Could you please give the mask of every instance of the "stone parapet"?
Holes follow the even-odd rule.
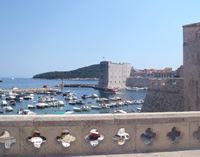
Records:
[[[0,156],[60,156],[83,155],[112,154],[118,154],[140,152],[149,152],[164,151],[196,149],[200,148],[199,138],[200,130],[200,112],[165,112],[163,113],[142,113],[120,114],[88,115],[39,115],[25,116],[21,115],[5,116],[0,116],[0,132],[4,135],[0,137]],[[91,132],[98,133],[98,136],[91,138]]]

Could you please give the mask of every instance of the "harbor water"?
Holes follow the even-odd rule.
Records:
[[[88,95],[93,94],[97,94],[99,98],[105,98],[109,99],[115,97],[119,97],[123,100],[121,101],[131,100],[129,101],[145,99],[146,95],[146,90],[142,90],[136,91],[132,90],[130,91],[125,89],[119,90],[118,94],[113,94],[104,92],[104,90],[99,90],[91,88],[75,87],[54,87],[57,85],[62,83],[62,80],[44,80],[25,78],[2,78],[3,82],[0,82],[0,89],[10,89],[14,87],[19,88],[17,89],[36,88],[41,88],[45,85],[50,85],[52,89],[53,88],[62,90],[63,92],[68,91],[75,92],[76,94],[77,99],[81,99],[81,96],[85,94]],[[60,107],[50,107],[43,109],[37,109],[31,110],[39,114],[56,114],[63,113],[67,110],[72,110],[73,112],[73,107],[81,107],[81,105],[80,104],[72,105],[69,104],[69,100],[65,100],[63,94],[59,94],[56,96],[53,95],[54,99],[55,98],[58,100],[62,100],[65,104],[64,106]],[[97,114],[110,113],[114,113],[115,110],[123,110],[127,112],[137,112],[137,108],[141,108],[143,104],[133,104],[131,105],[127,105],[110,108],[96,110],[98,109],[92,109],[89,111],[74,112],[71,114]],[[27,105],[33,105],[35,106],[39,97],[47,96],[51,97],[52,95],[45,94],[34,94],[34,95],[33,99],[18,101],[16,101],[16,105],[12,105],[13,111],[14,112],[5,112],[1,114],[4,115],[12,115],[17,114],[17,112],[20,108],[23,109],[28,109]],[[83,80],[85,81],[79,80],[64,80],[63,83],[66,84],[98,84],[98,80]],[[98,106],[100,102],[96,102],[95,98],[89,98],[84,100],[86,102],[85,105],[89,106],[93,105]],[[0,101],[5,99],[5,97],[0,97]],[[4,106],[0,106],[0,110],[2,111]],[[109,101],[111,102],[109,103],[113,102],[115,101]]]

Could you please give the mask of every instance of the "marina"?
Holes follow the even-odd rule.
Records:
[[[31,110],[30,114],[93,114],[114,113],[118,114],[124,112],[128,113],[137,112],[139,111],[138,108],[141,108],[146,94],[146,90],[138,90],[140,91],[133,90],[121,89],[116,93],[108,93],[103,90],[98,90],[93,88],[83,87],[54,87],[62,82],[59,80],[45,80],[23,79],[4,79],[0,85],[1,91],[1,95],[0,100],[1,104],[0,107],[1,115],[14,115],[19,113],[19,111],[25,110],[25,112],[20,112],[21,114],[26,113],[30,113],[26,110]],[[93,85],[98,83],[98,81],[80,81],[66,80],[67,84],[89,84]],[[73,99],[66,99],[70,94],[70,96],[74,95]],[[43,86],[48,84],[51,88],[43,88]],[[13,105],[11,105],[11,99]],[[118,112],[119,109],[122,112]]]

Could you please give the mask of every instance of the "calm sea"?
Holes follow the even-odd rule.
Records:
[[[70,91],[74,91],[76,93],[77,99],[81,99],[81,95],[85,94],[89,95],[92,94],[96,94],[101,98],[111,98],[117,96],[123,99],[122,100],[122,101],[129,100],[137,100],[144,99],[146,95],[146,91],[134,91],[120,90],[118,94],[108,94],[101,90],[97,90],[92,88],[79,88],[81,87],[73,88],[66,87],[62,88],[58,88],[54,86],[62,83],[62,81],[60,80],[39,80],[27,78],[13,78],[15,79],[7,78],[2,78],[3,82],[0,82],[0,89],[11,89],[12,87],[16,87],[20,89],[31,88],[41,88],[45,85],[49,85],[53,88],[61,89],[63,92],[70,90]],[[65,106],[61,107],[54,107],[42,109],[36,109],[32,111],[35,112],[39,114],[58,114],[58,113],[66,111],[68,109],[73,111],[73,107],[81,107],[81,105],[70,105],[68,104],[68,100],[65,100],[62,94],[58,94],[60,95],[54,96],[54,97],[65,102]],[[75,112],[72,114],[95,114],[110,113],[114,113],[114,110],[118,110],[121,109],[129,112],[133,111],[137,112],[137,108],[141,108],[143,104],[134,104],[136,105],[131,105],[98,110],[92,109],[89,111]],[[34,94],[34,99],[28,100],[19,101],[15,106],[12,106],[14,110],[13,112],[5,112],[2,114],[6,115],[10,115],[17,114],[17,110],[21,108],[26,109],[27,109],[27,105],[30,104],[35,106],[38,98],[44,96],[44,94]],[[64,84],[98,84],[98,81],[91,81],[69,80],[63,80]],[[90,99],[86,99],[86,102],[92,102],[92,104],[85,104],[89,106],[89,107],[92,105],[96,105],[100,104],[94,100],[96,99],[92,98],[88,98]],[[2,106],[0,106],[0,110],[4,110]],[[2,99],[6,99],[4,98],[0,98],[0,102]]]

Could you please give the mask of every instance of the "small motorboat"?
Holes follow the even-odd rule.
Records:
[[[117,94],[115,93],[119,92],[119,90],[114,88],[107,88],[106,90],[105,88],[105,93]]]
[[[92,109],[90,107],[86,106],[81,106],[81,110],[84,111],[90,111]]]
[[[66,110],[65,114],[72,114],[74,112],[71,110]]]
[[[64,102],[61,100],[60,100],[57,102],[58,106],[64,106]]]
[[[73,107],[73,110],[79,112],[81,112],[81,108],[75,107]]]
[[[35,109],[36,107],[32,105],[27,105],[28,109]]]
[[[86,104],[84,103],[86,102],[81,99],[77,100],[75,100],[75,103],[78,104]]]
[[[29,110],[19,110],[18,113],[20,115],[36,115],[38,114]]]
[[[14,109],[10,106],[6,106],[8,107],[5,107],[5,111],[8,112],[12,112],[13,110]]]
[[[9,105],[16,105],[16,101],[14,100],[10,100],[9,103]]]
[[[141,108],[137,108],[138,113],[142,112],[141,111]]]
[[[115,110],[114,113],[121,113],[125,114],[128,113],[123,110]]]
[[[45,109],[43,108],[48,107],[48,104],[44,103],[37,103],[36,106],[38,109]]]
[[[85,94],[81,96],[82,99],[86,99],[90,97],[86,94]]]
[[[102,103],[104,104],[99,104],[100,107],[105,108],[110,108],[110,105],[108,104]]]
[[[73,100],[69,101],[70,106],[71,105],[75,105],[76,104],[75,101],[71,101]]]
[[[91,105],[91,108],[94,109],[101,109],[101,106],[97,106]]]
[[[1,103],[2,106],[7,106],[7,101],[6,100],[2,100]]]
[[[93,98],[98,98],[98,95],[96,94],[92,94],[88,97]]]

